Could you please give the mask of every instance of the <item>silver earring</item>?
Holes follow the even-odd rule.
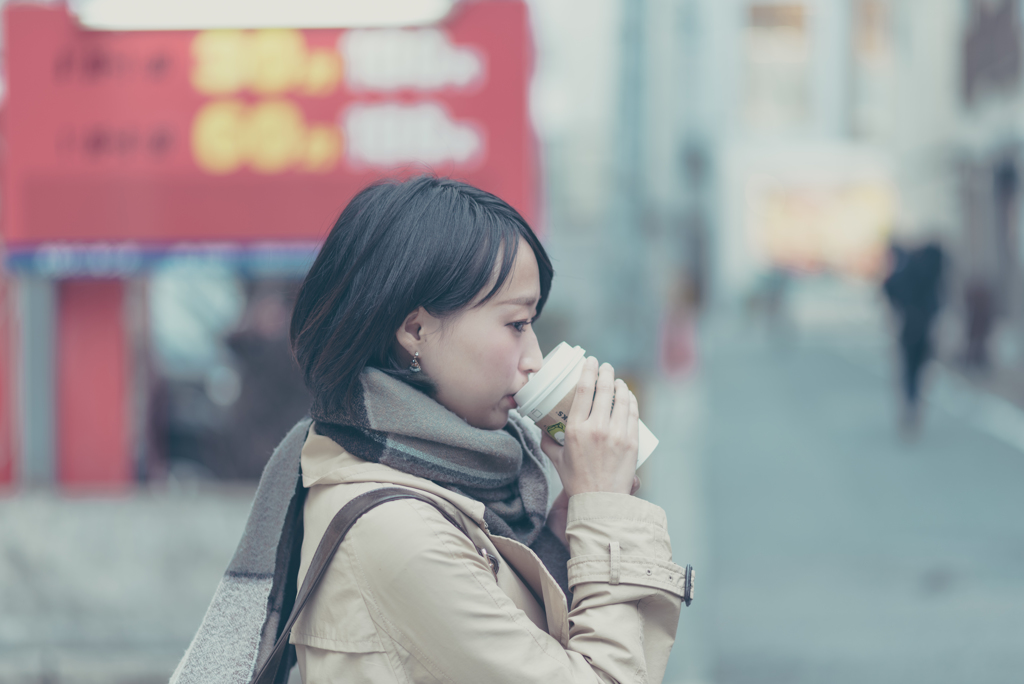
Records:
[[[418,359],[419,353],[418,351],[414,353],[414,357],[409,367],[409,370],[414,373],[419,373],[422,369]]]

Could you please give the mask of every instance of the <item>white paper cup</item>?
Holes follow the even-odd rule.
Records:
[[[564,444],[564,433],[569,413],[587,353],[579,346],[571,347],[563,341],[544,357],[542,367],[515,396],[519,413],[534,422],[560,444]],[[639,427],[639,450],[637,468],[645,461],[660,442],[640,420]]]

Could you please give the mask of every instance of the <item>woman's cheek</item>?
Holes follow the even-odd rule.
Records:
[[[522,354],[521,346],[517,341],[513,341],[505,345],[502,354],[502,360],[501,365],[505,370],[505,377],[514,381]]]

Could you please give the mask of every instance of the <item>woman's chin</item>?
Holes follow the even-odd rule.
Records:
[[[504,428],[508,421],[509,417],[509,409],[505,409],[498,407],[488,415],[466,420],[470,425],[479,429],[488,430],[498,430]]]

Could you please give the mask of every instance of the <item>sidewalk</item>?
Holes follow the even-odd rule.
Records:
[[[954,359],[941,358],[938,362],[948,371],[956,375],[976,389],[984,391],[1000,397],[1024,409],[1024,368],[1009,366],[997,367],[993,364],[987,371],[981,371],[968,368],[961,363]]]
[[[938,365],[930,369],[923,429],[915,440],[902,439],[898,430],[898,378],[884,320],[824,321],[825,308],[817,326],[804,314],[792,345],[758,343],[753,334],[710,338],[704,356],[706,506],[712,573],[698,573],[698,602],[711,613],[706,636],[712,681],[735,684],[902,683],[910,681],[996,683],[1014,681],[1021,668],[1024,595],[1019,580],[1021,499],[1018,485],[1024,475],[1024,413],[1008,401],[977,389]],[[837,319],[848,312],[835,305]]]
[[[255,489],[251,486],[203,484],[175,490],[142,490],[120,497],[77,497],[48,492],[24,492],[0,499],[0,652],[0,684],[32,682],[98,684],[166,682],[195,631],[241,535]]]

